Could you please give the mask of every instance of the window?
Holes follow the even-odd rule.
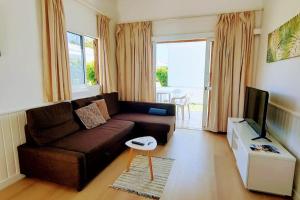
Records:
[[[79,35],[69,32],[67,34],[69,52],[70,66],[71,81],[73,89],[78,88],[85,86],[92,86],[97,84],[97,81],[95,71],[95,45],[96,39],[91,37]]]

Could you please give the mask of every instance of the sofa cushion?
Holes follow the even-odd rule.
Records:
[[[135,131],[138,136],[152,136],[160,143],[166,143],[168,138],[170,137],[169,133],[172,132],[175,127],[175,116],[160,116],[152,115],[141,113],[121,113],[114,116],[113,115],[113,119],[124,120],[135,122]]]
[[[28,132],[35,143],[39,145],[44,145],[59,139],[75,132],[79,130],[80,128],[79,124],[75,122],[73,115],[73,110],[71,104],[67,102],[57,104],[53,105],[39,108],[31,109],[26,112],[27,118]]]
[[[71,102],[74,109],[78,109],[85,106],[89,105],[92,101],[95,101],[99,99],[101,97],[99,96],[100,97],[92,96],[94,97],[83,98],[75,100],[74,100]]]
[[[150,108],[148,114],[155,115],[166,116],[167,114],[167,110],[165,109],[154,108]]]
[[[114,93],[108,93],[97,96],[100,100],[101,98],[105,99],[105,101],[107,105],[108,112],[110,116],[114,115],[118,113],[119,113],[120,109],[120,106],[118,98],[118,93],[116,92],[112,92]]]
[[[176,106],[173,104],[162,103],[144,102],[125,101],[120,101],[120,113],[141,113],[148,114],[151,108],[164,109],[167,111],[166,115],[171,116],[175,116],[176,114]]]
[[[170,126],[174,124],[175,120],[175,116],[163,116],[153,115],[141,113],[121,113],[114,116],[113,119],[124,120],[136,122],[153,123],[157,124],[168,125]]]
[[[109,163],[111,162],[113,158],[126,148],[125,145],[125,141],[132,137],[131,135],[134,124],[133,122],[117,120],[110,119],[106,124],[100,126],[93,129],[85,130],[80,131],[55,142],[49,145],[54,147],[66,150],[84,153],[85,157],[86,176],[88,180],[92,178],[102,169]]]
[[[86,128],[87,129],[95,128],[96,127],[102,124],[105,124],[106,122],[96,103],[93,103],[89,105],[78,109],[75,111],[77,115]]]
[[[109,115],[106,103],[104,99],[100,99],[100,100],[93,101],[98,107],[98,108],[103,116],[105,120],[107,120],[111,119]]]
[[[104,149],[107,148],[115,142],[125,137],[130,133],[134,126],[134,122],[118,120],[111,119],[105,124],[95,128],[87,130],[83,130],[61,139],[49,145],[51,146],[59,148],[72,151],[80,152],[88,154],[91,154],[99,152]]]

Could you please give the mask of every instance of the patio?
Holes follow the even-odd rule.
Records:
[[[182,87],[159,87],[159,85],[156,89],[156,98],[157,102],[166,103],[172,103],[176,104],[176,128],[194,129],[201,130],[202,128],[202,113],[203,107],[202,103],[203,99],[203,89],[200,87],[190,88]]]
[[[172,103],[176,104],[177,114],[177,128],[198,129],[202,129],[202,117],[204,90],[204,82],[206,47],[206,41],[191,41],[189,42],[182,42],[162,43],[156,44],[156,101],[164,103]]]

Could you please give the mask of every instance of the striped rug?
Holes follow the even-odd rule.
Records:
[[[111,187],[117,189],[123,190],[128,192],[135,193],[138,195],[154,199],[158,199],[162,196],[164,188],[167,182],[169,174],[173,164],[174,159],[157,157],[152,157],[154,179],[152,182],[150,179],[150,171],[148,163],[148,156],[137,155],[133,160],[131,164],[129,172],[124,171],[118,178]]]

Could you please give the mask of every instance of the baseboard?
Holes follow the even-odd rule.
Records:
[[[1,190],[18,181],[24,178],[25,176],[26,175],[19,174],[17,175],[15,175],[5,180],[0,182],[0,190]]]

